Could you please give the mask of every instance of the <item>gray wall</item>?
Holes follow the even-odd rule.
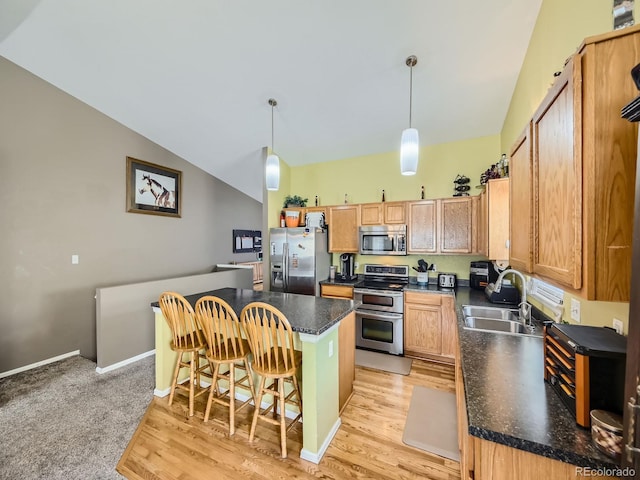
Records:
[[[255,254],[232,254],[232,228],[261,230],[263,205],[5,59],[0,57],[0,284],[3,296],[0,311],[0,373],[75,350],[92,359],[96,359],[95,288],[208,272],[218,263],[255,260]],[[127,155],[183,171],[182,219],[126,212],[126,159]],[[79,254],[79,265],[71,265],[72,254]]]

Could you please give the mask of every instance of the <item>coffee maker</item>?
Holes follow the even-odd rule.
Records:
[[[358,277],[354,272],[354,261],[353,254],[347,253],[343,253],[340,257],[340,263],[341,269],[340,278],[347,281],[354,280]]]

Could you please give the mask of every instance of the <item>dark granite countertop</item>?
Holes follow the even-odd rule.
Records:
[[[224,288],[190,295],[185,297],[193,307],[200,296],[211,295],[219,297],[226,301],[238,315],[247,304],[258,301],[267,303],[277,308],[286,316],[290,323],[293,331],[313,335],[319,335],[348,315],[356,306],[354,300],[324,298],[305,295],[231,288]],[[159,302],[152,302],[151,307],[159,307]]]
[[[543,343],[541,337],[523,336],[468,330],[463,327],[462,305],[492,305],[486,299],[483,292],[464,287],[455,290],[461,358],[470,435],[553,459],[576,465],[595,469],[617,467],[613,460],[599,452],[592,443],[590,430],[579,427],[570,411],[565,407],[556,393],[543,381]]]
[[[328,285],[351,286],[355,286],[355,284],[363,280],[363,275],[357,275],[357,278],[352,280],[342,280],[337,276],[332,280],[328,278],[319,282],[322,285]]]

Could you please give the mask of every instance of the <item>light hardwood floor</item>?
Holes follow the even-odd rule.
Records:
[[[237,426],[235,436],[228,437],[228,414],[222,406],[214,406],[209,423],[203,424],[204,400],[196,404],[196,416],[189,418],[186,398],[180,395],[169,408],[167,398],[153,400],[117,466],[117,470],[128,479],[261,479],[287,478],[308,479],[424,479],[447,480],[460,478],[459,463],[405,445],[401,439],[414,385],[423,385],[455,393],[453,366],[414,360],[410,375],[405,376],[357,367],[354,394],[342,414],[342,424],[319,465],[300,459],[302,432],[300,423],[288,435],[288,459],[280,458],[279,436],[277,427],[258,424],[254,444],[247,442],[253,407],[245,408],[236,415]]]

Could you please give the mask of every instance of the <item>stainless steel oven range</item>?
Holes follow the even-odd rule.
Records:
[[[354,290],[354,300],[362,303],[356,310],[356,347],[380,351],[397,355],[403,355],[403,290],[409,279],[409,266],[384,265],[366,264],[364,268],[364,280],[356,284]]]

